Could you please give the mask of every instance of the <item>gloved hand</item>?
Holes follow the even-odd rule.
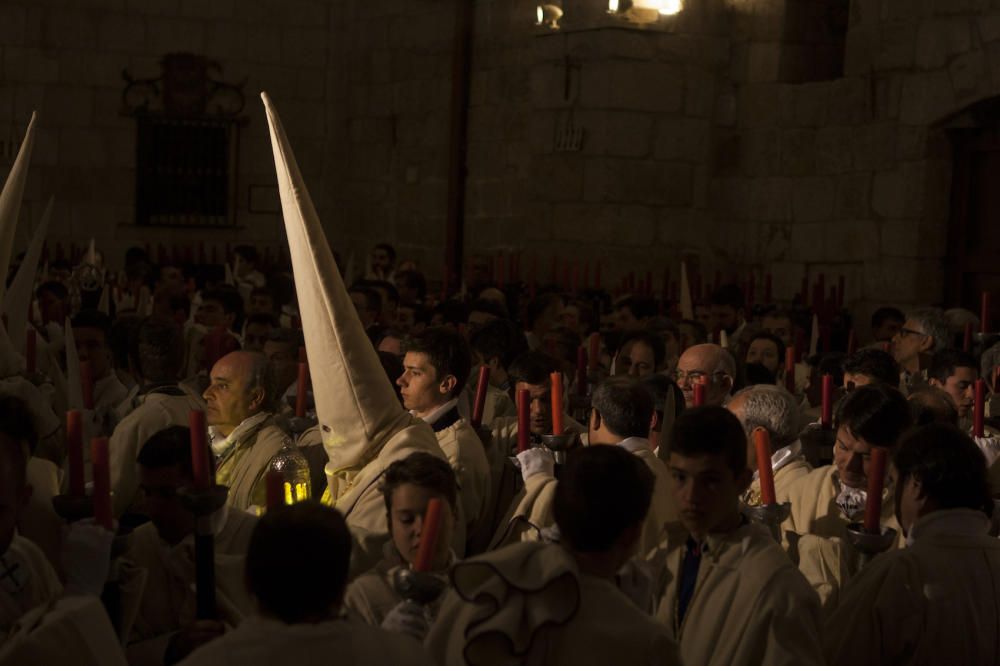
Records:
[[[554,477],[554,467],[555,463],[553,455],[548,449],[540,448],[531,448],[517,454],[517,460],[522,474],[522,478],[526,481],[531,477],[540,474]]]
[[[388,613],[381,624],[381,628],[391,632],[409,635],[422,643],[430,628],[430,619],[426,608],[410,600],[403,600]]]
[[[66,595],[100,595],[109,574],[112,542],[116,533],[108,530],[91,519],[85,519],[72,524],[66,529],[61,553],[63,566],[66,573]]]
[[[986,459],[988,469],[1000,455],[1000,437],[973,437],[976,443],[983,453]]]

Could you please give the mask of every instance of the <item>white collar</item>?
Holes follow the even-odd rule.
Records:
[[[217,457],[224,455],[239,439],[268,418],[271,414],[265,411],[251,416],[245,419],[231,432],[229,436],[224,436],[213,426],[208,426],[208,432],[213,452]]]
[[[637,454],[645,450],[646,451],[652,452],[652,447],[650,442],[647,438],[637,437],[628,437],[616,444],[632,454]]]
[[[425,416],[420,418],[429,425],[433,425],[443,416],[452,409],[458,405],[458,398],[454,398],[441,405],[433,410]],[[417,416],[414,410],[409,410],[412,415]]]
[[[773,472],[775,472],[791,463],[797,457],[801,455],[801,443],[798,439],[791,444],[781,448],[773,453],[771,459]],[[753,476],[754,481],[759,478],[759,471],[754,469]]]
[[[911,545],[918,540],[936,536],[963,537],[982,536],[988,533],[990,521],[986,514],[980,511],[962,508],[956,509],[934,511],[919,518],[913,525],[907,538],[907,546]]]

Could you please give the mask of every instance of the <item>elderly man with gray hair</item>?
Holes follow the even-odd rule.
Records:
[[[812,469],[802,453],[802,446],[798,438],[799,432],[800,413],[795,398],[782,387],[763,384],[746,387],[736,393],[727,404],[727,408],[739,419],[747,435],[748,447],[748,466],[754,470],[752,483],[744,494],[743,501],[749,506],[758,506],[761,502],[755,449],[751,433],[759,427],[766,429],[770,437],[772,467],[774,471],[776,498],[779,503],[788,500],[787,489],[793,481],[808,474]]]
[[[892,337],[891,352],[901,368],[900,390],[905,393],[926,383],[924,371],[932,354],[949,346],[950,334],[948,322],[940,310],[932,308],[916,309],[909,313],[903,327]]]

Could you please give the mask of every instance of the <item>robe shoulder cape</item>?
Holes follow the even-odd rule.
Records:
[[[232,445],[232,449],[225,454],[220,462],[216,472],[217,483],[230,487],[227,502],[231,507],[245,511],[255,507],[262,507],[266,505],[266,485],[264,480],[270,461],[290,438],[288,434],[274,423],[274,418],[267,418],[260,427],[252,430]]]
[[[654,589],[659,600],[656,617],[678,643],[683,663],[705,666],[727,666],[733,664],[751,664],[760,666],[823,664],[820,639],[820,610],[818,598],[807,582],[763,527],[748,523],[727,535],[710,535],[699,566],[695,590],[682,620],[678,617],[677,604],[681,569],[688,533],[680,523],[668,525],[660,546],[647,556],[656,574]]]
[[[799,479],[809,474],[813,469],[801,454],[774,473],[774,479],[776,500],[779,504],[789,500],[789,488]],[[751,506],[760,506],[760,483],[759,478],[754,478],[748,490],[745,494],[746,503]]]
[[[491,471],[485,448],[476,433],[467,422],[461,419],[454,424],[435,433],[440,447],[446,456],[456,475],[463,512],[467,529],[466,533],[471,532],[482,518],[486,512],[490,497]]]
[[[55,601],[62,593],[62,587],[53,568],[41,550],[25,537],[15,534],[10,546],[0,557],[0,640],[15,623],[27,612],[35,608]]]
[[[983,514],[965,509],[933,512],[928,515],[947,520],[943,513],[979,521],[982,527],[979,534],[950,534],[945,530],[915,540],[911,547],[879,555],[844,588],[840,605],[830,617],[826,626],[825,647],[829,663],[857,666],[889,664],[936,665],[943,664],[996,664],[999,657],[1000,633],[1000,541],[986,535],[988,522]]]
[[[125,657],[106,612],[99,599],[89,596],[72,596],[39,606],[22,617],[0,648],[0,666],[126,666]]]

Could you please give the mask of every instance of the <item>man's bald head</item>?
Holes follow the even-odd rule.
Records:
[[[209,425],[216,426],[225,436],[245,419],[264,411],[274,411],[276,394],[272,371],[267,357],[259,352],[235,351],[220,358],[211,369],[209,386],[204,395],[207,405],[206,416]]]
[[[736,370],[734,358],[720,346],[708,343],[691,346],[683,352],[677,363],[676,381],[684,393],[686,406],[692,408],[694,400],[693,385],[699,383],[705,384],[705,406],[721,406],[731,391]]]

